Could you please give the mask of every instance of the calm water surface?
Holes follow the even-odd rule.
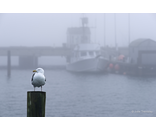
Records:
[[[46,93],[46,117],[149,117],[156,117],[156,77],[136,77],[120,75],[112,74],[77,74],[68,72],[62,69],[60,70],[52,70],[48,69],[44,71],[47,80],[46,85],[42,88]],[[32,74],[32,70],[12,70],[11,76],[8,80],[6,70],[0,70],[1,75],[0,76],[1,85],[0,86],[0,116],[5,117],[27,117],[27,91],[34,91],[30,81]],[[36,89],[36,91],[40,91],[40,89]]]

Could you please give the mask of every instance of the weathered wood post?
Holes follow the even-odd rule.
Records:
[[[8,60],[7,61],[7,76],[10,77],[11,73],[11,55],[10,50],[8,50],[7,55],[8,59],[7,57]]]
[[[46,96],[46,92],[40,91],[28,91],[27,94],[27,117],[45,117],[45,112]]]

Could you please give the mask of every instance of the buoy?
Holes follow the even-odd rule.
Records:
[[[126,57],[124,55],[120,55],[119,57],[118,55],[118,60],[122,60]]]
[[[110,70],[111,69],[113,69],[113,64],[111,62],[109,65]]]
[[[115,68],[115,69],[117,72],[120,68],[118,64],[116,64],[114,68]]]

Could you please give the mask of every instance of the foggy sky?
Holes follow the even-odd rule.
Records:
[[[104,22],[104,15],[103,13],[84,13],[86,14],[78,13],[22,13],[8,13],[2,14],[1,12],[0,17],[0,45],[3,46],[60,46],[64,43],[66,43],[66,32],[68,27],[77,27],[81,26],[80,18],[84,16],[88,17],[89,21],[88,27],[91,27],[91,42],[97,42],[102,45],[104,45],[104,40],[106,37],[106,45],[111,46],[115,46],[115,25],[114,21],[115,15],[114,13],[109,13],[105,14],[106,22]],[[130,37],[131,41],[140,38],[150,38],[156,40],[156,14],[144,13],[140,14],[138,13],[130,14],[130,33],[131,31]],[[128,46],[129,42],[128,38],[129,38],[129,25],[128,21],[129,21],[127,13],[116,13],[116,36],[117,42],[119,46]],[[104,36],[104,23],[105,23],[106,28],[105,29],[105,33],[106,33],[105,37]]]

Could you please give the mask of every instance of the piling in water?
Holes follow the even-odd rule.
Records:
[[[9,50],[7,55],[8,59],[7,57],[8,60],[7,65],[7,76],[10,77],[11,73],[11,54]]]
[[[46,96],[46,92],[40,91],[28,91],[27,94],[27,117],[45,117],[45,112]]]

